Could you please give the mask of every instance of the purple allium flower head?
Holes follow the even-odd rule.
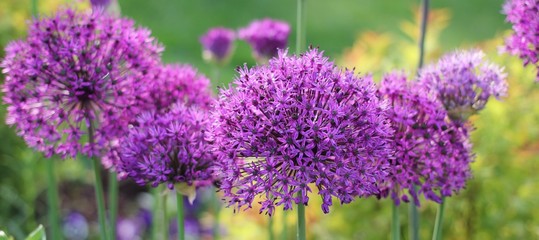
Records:
[[[507,15],[506,21],[512,24],[512,28],[514,32],[510,37],[506,39],[505,46],[507,51],[513,55],[519,56],[524,62],[524,66],[531,64],[535,66],[538,71],[536,80],[539,81],[539,5],[539,1],[535,0],[507,0],[503,8],[503,13]]]
[[[184,183],[197,186],[211,180],[210,170],[214,161],[213,155],[210,151],[206,130],[210,122],[205,111],[200,110],[196,107],[188,108],[181,104],[176,104],[168,113],[160,114],[153,112],[146,112],[141,114],[127,136],[121,141],[120,160],[116,166],[118,171],[127,173],[127,175],[140,185],[150,184],[155,187],[162,183],[166,183],[169,189],[174,189],[174,183]]]
[[[391,133],[389,123],[384,113],[387,105],[378,99],[374,85],[370,76],[358,77],[351,71],[341,71],[315,48],[299,56],[287,56],[287,51],[281,51],[276,58],[270,59],[269,64],[251,68],[238,68],[239,76],[234,80],[235,88],[222,90],[215,111],[213,133],[221,181],[221,188],[230,205],[239,210],[243,207],[250,208],[256,196],[260,196],[261,212],[272,214],[276,206],[282,205],[285,211],[291,209],[294,203],[307,205],[311,188],[310,184],[315,185],[323,201],[322,208],[325,213],[329,212],[333,195],[343,203],[348,203],[358,196],[368,196],[377,192],[377,182],[386,177],[386,159],[389,153],[387,140]],[[301,199],[297,196],[301,191]]]
[[[83,215],[78,212],[71,212],[66,216],[65,216],[63,220],[63,224],[62,228],[64,237],[68,239],[87,239],[89,235],[89,224],[87,220]]]
[[[419,205],[418,194],[423,194],[425,198],[441,203],[441,196],[450,196],[465,187],[465,182],[471,177],[470,164],[472,160],[471,149],[468,139],[466,126],[461,126],[451,123],[446,111],[434,94],[430,94],[425,88],[416,82],[414,84],[407,82],[405,74],[394,73],[384,76],[381,85],[380,94],[391,103],[388,116],[390,117],[392,127],[394,131],[393,140],[395,155],[390,161],[390,173],[382,187],[382,197],[390,193],[397,206],[401,200],[408,202],[411,197],[415,204]],[[414,185],[418,187],[418,191],[414,190]]]
[[[501,67],[484,60],[485,56],[483,52],[476,50],[471,51],[458,51],[445,55],[435,64],[426,67],[420,72],[419,81],[427,86],[433,91],[437,93],[439,99],[443,104],[452,120],[464,122],[471,115],[475,114],[485,106],[490,96],[493,96],[499,99],[507,94],[507,88],[506,75]]]
[[[78,153],[93,155],[103,151],[110,139],[124,133],[127,122],[136,110],[137,97],[144,88],[136,83],[155,65],[159,63],[161,47],[155,43],[148,30],[135,27],[132,20],[115,18],[100,12],[77,12],[68,9],[58,12],[55,16],[33,21],[30,27],[27,40],[11,42],[6,49],[6,56],[0,65],[6,77],[2,90],[5,94],[3,100],[8,105],[7,124],[17,126],[19,135],[25,139],[28,145],[48,155],[57,154],[65,158],[69,156],[74,157]],[[88,129],[93,129],[94,146],[83,140],[90,136]]]
[[[168,112],[175,103],[180,102],[187,106],[195,106],[205,110],[209,110],[211,104],[214,100],[210,88],[210,82],[203,74],[198,74],[196,69],[189,65],[168,64],[170,65],[163,65],[152,68],[148,73],[146,77],[139,82],[141,85],[145,86],[145,91],[139,95],[139,107],[144,111],[152,111],[158,114],[162,114]],[[120,139],[110,142],[110,149],[105,155],[102,160],[104,166],[108,167],[115,166],[119,158]]]
[[[203,47],[203,55],[206,60],[214,60],[219,63],[225,62],[230,55],[233,49],[233,43],[235,39],[235,32],[227,28],[220,27],[216,28],[212,28],[199,39]]]
[[[239,38],[248,42],[251,46],[253,50],[253,54],[257,60],[264,61],[270,58],[277,56],[278,52],[278,49],[284,49],[287,47],[289,32],[290,34],[290,27],[288,23],[281,21],[267,18],[260,20],[255,20],[248,26],[239,30]]]
[[[90,0],[91,6],[95,8],[104,8],[108,6],[111,2],[113,0]]]

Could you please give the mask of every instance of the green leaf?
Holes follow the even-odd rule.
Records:
[[[7,235],[4,231],[0,230],[0,240],[13,240],[13,237]]]
[[[26,239],[27,240],[46,240],[46,236],[44,227],[41,225],[40,225],[31,233],[30,234]]]

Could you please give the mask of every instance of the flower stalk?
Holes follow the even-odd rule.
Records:
[[[114,171],[110,171],[109,176],[109,184],[108,188],[109,200],[109,211],[110,229],[109,233],[110,239],[115,239],[116,237],[117,216],[118,208],[118,197],[119,191],[117,175],[116,171],[112,170]]]
[[[95,194],[98,210],[98,219],[100,228],[99,229],[101,239],[108,239],[107,232],[105,217],[105,207],[103,189],[102,180],[100,170],[100,160],[92,155],[91,159],[92,165],[94,171],[95,183],[94,181],[95,187]],[[94,136],[94,128],[93,124],[91,120],[89,120],[88,127],[88,140],[91,148],[93,149],[95,141]]]
[[[392,224],[391,239],[394,240],[399,240],[400,238],[400,222],[399,217],[398,206],[397,205],[393,203],[392,206]]]
[[[178,226],[177,239],[180,240],[184,240],[185,238],[185,230],[184,225],[185,227],[184,220],[184,201],[183,196],[181,193],[177,192],[176,194],[177,206],[177,222]]]
[[[441,202],[438,206],[436,218],[435,223],[432,240],[441,240],[442,238],[442,223],[445,206],[445,197],[442,197],[442,201]]]
[[[300,240],[305,240],[306,238],[306,231],[305,212],[305,206],[303,202],[303,196],[302,198],[303,192],[304,191],[299,191],[298,194],[299,201],[298,208],[298,216],[297,235],[297,239]]]
[[[54,167],[54,163],[53,159],[46,159],[47,177],[47,181],[48,185],[47,192],[49,208],[48,211],[49,218],[49,222],[51,229],[51,235],[52,239],[62,239],[61,235],[59,221],[59,217],[58,215],[59,211],[58,190],[58,186],[55,179]]]

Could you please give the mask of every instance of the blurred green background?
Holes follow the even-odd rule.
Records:
[[[426,45],[426,62],[432,62],[445,52],[460,48],[479,48],[486,52],[492,61],[505,67],[510,84],[509,97],[499,102],[492,99],[483,112],[471,119],[477,129],[472,135],[477,160],[472,165],[474,177],[463,192],[447,201],[444,225],[444,239],[539,239],[539,110],[539,86],[534,82],[535,70],[529,67],[524,68],[518,58],[499,54],[499,48],[510,28],[501,12],[502,0],[477,0],[473,1],[432,1]],[[325,51],[327,55],[343,67],[355,67],[358,72],[371,72],[378,80],[382,73],[395,69],[403,69],[412,76],[417,68],[418,0],[337,0],[331,1],[307,0],[307,42]],[[289,41],[292,51],[295,40],[295,20],[296,2],[289,0],[227,0],[197,0],[187,1],[165,0],[120,0],[122,14],[136,20],[139,25],[148,27],[165,47],[164,61],[190,63],[212,78],[212,67],[203,61],[198,39],[209,27],[222,26],[236,29],[245,26],[254,19],[270,17],[290,22],[292,31]],[[46,225],[43,192],[45,188],[44,164],[41,155],[28,149],[12,128],[5,126],[5,105],[0,106],[0,228],[19,238],[42,222]],[[330,214],[323,215],[314,197],[307,214],[309,237],[313,239],[388,239],[390,230],[390,205],[390,200],[360,199],[349,205],[333,207]],[[234,214],[231,209],[224,209],[221,220],[225,239],[266,239],[267,216],[259,215],[256,210]],[[30,0],[1,0],[0,5],[0,47],[9,41],[23,37],[30,10]],[[91,175],[80,160],[57,161],[57,172],[63,186],[62,208],[69,208],[88,197],[72,196],[92,180]],[[244,42],[236,41],[236,50],[228,66],[221,67],[221,78],[211,80],[214,86],[226,85],[233,79],[235,66],[244,64],[255,65],[249,46]],[[430,239],[436,208],[436,204],[424,202],[420,208],[421,239]],[[40,14],[50,14],[63,3],[75,4],[81,8],[89,8],[86,2],[58,0],[39,0]],[[283,225],[288,225],[288,238],[294,237],[295,212],[283,217],[279,213],[275,218],[275,232],[282,235]],[[403,240],[407,238],[407,206],[401,206]],[[121,214],[130,215],[128,198],[119,205],[124,209]],[[207,221],[207,213],[202,213],[201,222]]]

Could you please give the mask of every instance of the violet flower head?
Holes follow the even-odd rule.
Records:
[[[145,112],[138,117],[137,121],[131,128],[128,135],[121,142],[120,154],[121,158],[116,167],[119,172],[124,172],[137,183],[141,185],[151,184],[154,188],[164,182],[169,189],[174,189],[176,183],[184,183],[190,186],[198,186],[206,184],[212,180],[210,170],[213,165],[214,159],[213,154],[210,152],[206,129],[210,123],[206,113],[195,107],[189,108],[177,103],[167,114],[157,114],[153,112]]]
[[[474,114],[484,108],[490,96],[495,96],[498,100],[502,97],[506,96],[508,86],[506,80],[506,75],[501,67],[484,60],[485,56],[483,52],[476,50],[470,51],[458,51],[445,55],[435,64],[426,67],[420,72],[419,81],[437,94],[438,98],[443,104],[452,120],[456,121],[465,122],[469,116]]]
[[[441,203],[442,196],[450,196],[465,187],[466,182],[471,176],[470,164],[473,159],[467,133],[467,127],[451,123],[446,111],[434,94],[429,94],[424,87],[416,82],[412,83],[408,82],[403,74],[391,73],[383,77],[380,89],[380,94],[391,103],[388,115],[391,121],[391,125],[395,133],[392,137],[395,153],[394,157],[390,161],[390,173],[382,185],[381,195],[386,197],[389,193],[397,206],[402,201],[407,202],[411,200],[419,206],[419,195],[424,195],[426,199]],[[413,185],[418,187],[417,193]]]
[[[190,65],[169,64],[167,65],[162,65],[152,68],[145,77],[139,81],[139,85],[144,86],[145,91],[141,93],[138,98],[138,102],[139,108],[143,111],[152,111],[158,114],[163,114],[169,111],[174,104],[180,102],[187,106],[195,106],[204,110],[209,110],[214,100],[210,88],[210,81],[203,75],[198,73],[196,69]],[[120,139],[116,139],[109,144],[110,148],[105,154],[102,160],[103,165],[108,168],[115,166],[119,158]]]
[[[234,31],[230,29],[226,28],[219,27],[217,28],[212,28],[199,39],[203,47],[203,55],[205,60],[211,61],[215,61],[219,63],[225,62],[231,54],[233,49],[233,45],[236,35]]]
[[[536,80],[539,81],[539,1],[535,0],[509,0],[504,3],[503,12],[506,16],[506,21],[512,24],[513,34],[505,40],[505,50],[509,52],[510,54],[518,56],[522,59],[525,66],[529,64],[534,65],[538,71]]]
[[[105,8],[110,4],[112,0],[90,0],[91,6],[94,8]]]
[[[289,32],[290,34],[290,27],[288,23],[281,21],[267,18],[260,20],[255,20],[248,26],[239,30],[239,38],[248,42],[251,46],[253,50],[253,54],[258,61],[265,61],[273,57],[277,56],[279,49],[284,49],[287,47]]]
[[[138,110],[136,104],[138,95],[143,91],[143,87],[137,84],[151,68],[159,63],[162,49],[150,35],[150,31],[135,27],[132,20],[115,18],[100,12],[76,12],[70,9],[59,12],[54,16],[37,20],[31,23],[27,39],[10,43],[6,49],[6,56],[0,65],[6,77],[2,90],[5,94],[3,100],[8,105],[7,124],[16,126],[19,135],[23,137],[29,146],[50,156],[55,153],[64,158],[73,157],[78,153],[93,155],[103,152],[110,140],[124,133],[129,119]],[[85,139],[93,139],[95,144],[91,144]]]
[[[239,76],[234,80],[235,88],[223,89],[215,109],[213,133],[222,190],[230,206],[236,206],[235,210],[251,208],[256,196],[260,196],[261,212],[272,215],[276,206],[282,205],[284,210],[291,210],[293,203],[307,205],[312,183],[323,201],[322,208],[325,213],[329,212],[333,197],[337,197],[342,203],[349,203],[356,197],[364,197],[378,192],[377,182],[386,177],[387,158],[389,154],[388,137],[391,133],[388,120],[384,113],[387,105],[379,100],[370,76],[358,77],[351,71],[341,71],[316,49],[312,49],[301,56],[287,56],[287,51],[281,51],[276,58],[270,59],[269,64],[250,68],[244,67],[238,69]]]

